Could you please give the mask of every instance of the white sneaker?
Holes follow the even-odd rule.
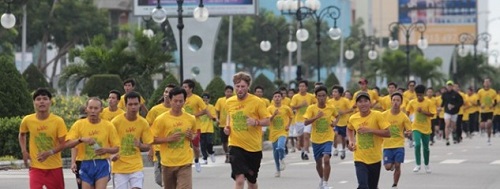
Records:
[[[214,163],[215,163],[216,160],[215,155],[216,154],[210,154],[210,158],[213,164]]]
[[[279,160],[280,164],[279,169],[280,167],[280,171],[281,171],[285,170],[285,166],[286,167],[284,159],[280,159],[282,160]]]
[[[414,167],[413,172],[419,172],[421,168],[418,164],[416,167],[415,165],[415,169]]]
[[[333,156],[338,156],[338,152],[339,152],[336,148],[333,152]]]
[[[340,156],[341,160],[345,159],[346,154],[345,149],[341,149],[340,152]]]
[[[195,163],[195,168],[197,172],[201,172],[201,165],[198,161],[198,163]]]
[[[396,186],[394,186],[390,189],[398,189],[398,187]]]
[[[203,159],[202,159],[200,164],[207,165],[208,163],[208,161]]]
[[[275,175],[275,177],[280,177],[280,172],[276,172]]]
[[[488,145],[491,145],[491,140],[489,138],[487,141]]]
[[[427,165],[425,165],[424,168],[427,174],[428,172],[428,174],[432,173],[432,172],[429,166]]]

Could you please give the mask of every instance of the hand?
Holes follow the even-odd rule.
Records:
[[[142,144],[140,141],[141,140],[135,139],[134,140],[134,145],[138,148],[140,148]]]
[[[306,102],[305,99],[301,105],[301,107],[309,106],[308,105],[307,100]]]
[[[246,123],[247,125],[252,126],[258,126],[256,125],[257,123],[256,119],[250,118],[248,116]]]
[[[71,168],[71,171],[75,174],[77,174],[77,166],[75,162],[72,162],[71,165],[70,170]]]
[[[453,104],[449,104],[447,105],[448,109],[453,109],[455,106]]]
[[[96,155],[100,156],[106,154],[108,150],[106,149],[108,148],[100,148],[96,150],[94,150],[94,151]]]
[[[410,135],[411,137],[412,131],[411,130],[407,130],[403,133],[407,134],[405,135],[409,137]]]
[[[230,126],[226,126],[225,128],[224,126],[224,133],[229,136],[231,131],[230,128]]]
[[[319,111],[317,115],[316,116],[317,119],[322,117],[324,115],[323,111]]]
[[[372,132],[370,131],[372,130],[364,126],[359,128],[358,128],[357,132],[361,134],[364,134]]]
[[[111,156],[111,161],[115,162],[116,161],[120,158],[119,154],[116,154]]]
[[[185,136],[189,141],[190,139],[190,141],[194,139],[194,135],[192,131],[193,130],[188,129],[186,132]]]
[[[348,149],[351,151],[355,151],[356,149],[356,144],[352,142],[349,142]]]
[[[276,109],[273,115],[274,116],[278,115],[279,113],[279,109]]]
[[[181,132],[177,132],[169,136],[170,140],[170,142],[176,142],[180,140],[181,138]]]
[[[52,150],[48,150],[50,151],[41,152],[43,153],[38,154],[37,159],[38,160],[36,161],[43,162],[50,156],[54,154]]]
[[[284,130],[289,131],[289,125],[284,128],[286,129]]]
[[[29,160],[31,160],[29,152],[25,151],[22,152],[23,158],[23,160],[26,168],[29,168],[30,167],[28,161]]]
[[[421,113],[422,112],[422,108],[420,107],[418,107],[417,110],[417,112]]]
[[[86,144],[92,145],[97,142],[92,138],[81,138],[81,141],[84,143],[88,143]]]
[[[155,153],[155,151],[153,147],[148,151],[148,159],[152,162],[153,162]]]

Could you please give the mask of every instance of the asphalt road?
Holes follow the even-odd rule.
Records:
[[[445,146],[444,141],[438,141],[431,149],[430,165],[432,170],[432,174],[427,174],[422,170],[418,173],[412,173],[415,161],[413,148],[406,148],[405,163],[402,167],[402,175],[399,185],[399,189],[419,189],[423,188],[430,189],[500,189],[500,137],[493,138],[491,146],[487,145],[486,138],[478,136],[472,139],[464,139],[464,143],[449,146]],[[261,189],[313,189],[318,187],[319,179],[315,170],[315,165],[312,160],[302,161],[299,153],[290,153],[286,158],[287,165],[280,178],[274,178],[275,169],[271,151],[265,151],[259,175],[258,183]],[[202,172],[198,173],[193,170],[193,189],[214,189],[233,188],[234,183],[230,177],[230,165],[223,163],[224,157],[217,155],[217,161],[203,166]],[[329,185],[334,188],[356,188],[357,184],[352,157],[352,153],[347,153],[346,160],[341,160],[337,157],[333,157],[331,162],[332,170]],[[0,171],[0,189],[13,189],[28,188],[28,173],[26,169],[16,170]],[[154,183],[153,172],[152,168],[148,167],[144,169],[145,175],[144,189],[155,189],[160,187]],[[382,170],[379,186],[380,189],[391,188],[392,182],[392,172]],[[69,170],[65,169],[65,181],[67,189],[76,189],[74,176]],[[112,188],[111,182],[108,188]]]

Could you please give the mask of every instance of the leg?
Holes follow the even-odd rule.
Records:
[[[461,141],[462,137],[462,131],[463,115],[458,115],[456,125],[455,131],[456,131],[455,141],[459,143]]]
[[[162,166],[162,173],[163,177],[164,189],[176,189],[177,187],[177,180],[175,177],[175,173],[177,172],[175,167],[170,167]]]
[[[105,189],[107,188],[107,184],[110,178],[109,176],[105,176],[105,177],[100,178],[96,180],[95,185],[95,189]]]
[[[319,158],[315,160],[316,166],[316,170],[319,177],[321,179],[324,181],[323,168],[323,158]]]
[[[244,189],[245,180],[246,180],[244,175],[242,174],[238,174],[240,175],[236,175],[235,178],[235,189]]]
[[[421,138],[423,149],[424,165],[429,165],[429,157],[430,153],[429,146],[429,137],[431,137],[427,134],[421,134]]]
[[[179,167],[176,178],[177,178],[177,188],[184,188],[188,189],[192,188],[192,169],[191,165],[186,165]]]
[[[208,155],[207,150],[208,152],[207,139],[207,133],[201,133],[200,138],[200,152],[201,150],[203,160],[204,160],[206,161],[202,163],[208,162],[207,161]]]
[[[416,165],[419,166],[421,165],[421,147],[421,133],[418,131],[414,130],[413,133],[413,135],[415,143],[415,150],[414,148],[415,153]]]
[[[201,135],[201,131],[199,130],[197,130],[196,137],[199,140],[193,140],[193,144],[194,154],[195,163],[196,163],[200,160],[198,160],[200,156],[200,145]]]
[[[329,180],[331,170],[330,161],[330,155],[328,154],[324,154],[322,158],[323,168],[323,172],[322,177],[325,182],[328,182]]]
[[[380,176],[380,174],[381,162],[377,162],[379,163],[376,163],[368,165],[368,185],[370,189],[376,189],[378,188],[378,184]]]
[[[228,163],[229,163],[229,158],[228,141],[228,136],[224,133],[223,129],[219,129],[220,134],[219,134],[221,138],[222,146],[226,156],[226,158],[225,162]]]
[[[368,176],[369,178],[367,164],[360,162],[355,162],[356,175],[358,182],[358,189],[369,189],[368,182]]]
[[[273,155],[275,163],[275,167],[277,172],[280,172],[280,167],[278,147],[278,141],[272,143],[273,147]]]
[[[310,133],[304,133],[304,151],[307,153],[309,153],[310,141]]]
[[[393,186],[397,186],[398,183],[400,178],[401,172],[401,164],[396,162],[394,165],[395,165],[395,168],[393,178]]]
[[[155,153],[156,158],[157,156],[157,161],[154,162],[154,168],[155,182],[161,187],[163,187],[163,182],[162,169],[160,153],[161,152],[157,151]]]
[[[486,122],[486,130],[488,138],[488,140],[490,140],[492,132],[492,120],[490,119],[489,118]]]

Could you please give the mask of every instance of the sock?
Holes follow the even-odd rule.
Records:
[[[398,184],[393,184],[392,187],[396,187],[397,185]]]
[[[196,157],[194,161],[196,162],[194,163],[196,163],[200,162],[199,161],[198,157],[197,159]]]

